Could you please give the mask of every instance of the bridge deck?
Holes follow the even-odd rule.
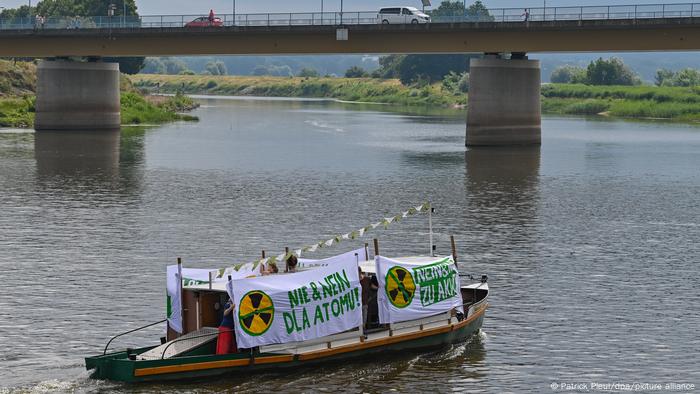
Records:
[[[337,25],[247,26],[236,26],[200,28],[164,27],[149,28],[39,29],[6,29],[0,31],[0,57],[107,56],[163,56],[186,55],[386,53],[457,53],[480,52],[554,52],[700,50],[700,19],[691,17],[674,18],[569,20],[549,21],[432,23],[419,25],[404,24],[400,25],[363,24],[343,26],[350,32],[347,41],[336,41]]]

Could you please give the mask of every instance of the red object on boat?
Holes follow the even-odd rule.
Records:
[[[219,331],[217,342],[216,354],[219,355],[224,354],[228,354],[237,352],[235,337],[231,328],[222,326],[218,327]]]

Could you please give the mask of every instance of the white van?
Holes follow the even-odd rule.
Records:
[[[430,16],[413,7],[388,7],[380,9],[380,10],[377,16],[377,23],[382,24],[422,24],[430,22]]]

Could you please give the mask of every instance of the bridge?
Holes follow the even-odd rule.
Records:
[[[33,18],[0,21],[0,56],[65,59],[41,62],[38,70],[36,129],[84,129],[119,127],[119,73],[114,64],[95,62],[83,63],[64,60],[72,57],[141,56],[275,54],[406,53],[485,53],[484,59],[472,59],[467,126],[467,145],[536,144],[540,142],[540,66],[537,60],[528,59],[527,53],[545,52],[628,51],[684,51],[700,49],[700,4],[688,3],[668,5],[638,5],[583,7],[512,8],[491,9],[482,15],[466,14],[435,17],[428,23],[417,23],[409,16],[400,24],[382,24],[375,12],[240,14],[219,15],[220,26],[188,27],[187,23],[202,15],[176,15],[121,17],[48,18],[42,23]]]

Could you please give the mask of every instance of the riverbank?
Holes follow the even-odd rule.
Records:
[[[13,62],[0,60],[0,127],[32,128],[34,123],[35,107],[36,66],[31,62]],[[123,125],[140,124],[158,124],[180,120],[191,121],[197,121],[196,117],[182,113],[197,108],[196,102],[185,95],[178,95],[166,98],[143,96],[134,88],[129,79],[122,77],[121,86],[121,117]]]
[[[546,113],[553,113],[579,115],[599,115],[626,118],[649,119],[660,119],[687,122],[700,122],[700,87],[668,87],[646,86],[592,86],[577,84],[549,84],[542,86],[542,110]]]
[[[466,104],[466,95],[443,91],[441,84],[428,85],[421,87],[407,87],[395,79],[349,78],[315,77],[311,78],[297,77],[243,76],[166,75],[138,74],[129,77],[136,88],[155,93],[174,93],[241,96],[286,97],[329,98],[346,101],[406,105],[457,106]]]
[[[395,79],[349,78],[321,78],[177,75],[140,74],[129,77],[135,87],[151,92],[220,95],[279,97],[329,98],[348,101],[423,106],[462,107],[467,103],[467,94],[448,90],[439,83],[418,88],[405,86]],[[542,112],[547,114],[592,115],[625,118],[648,119],[658,119],[687,122],[700,122],[700,87],[612,86],[595,86],[568,84],[547,84],[542,86]]]

